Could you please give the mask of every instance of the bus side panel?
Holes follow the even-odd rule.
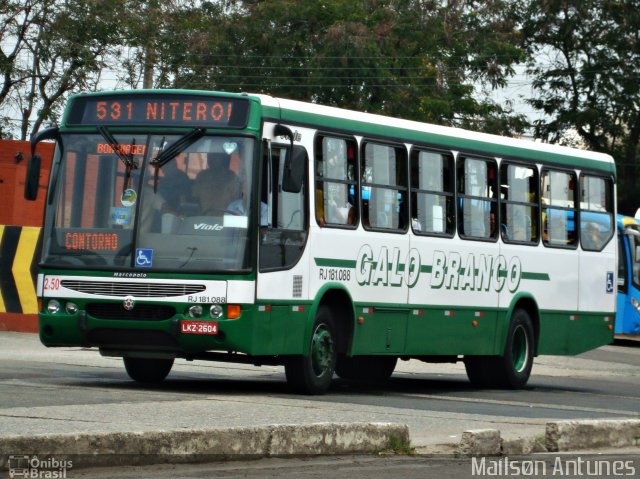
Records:
[[[293,306],[271,306],[269,311],[260,311],[256,313],[251,331],[253,339],[251,348],[252,354],[259,355],[301,354],[302,350],[304,330],[307,318],[304,308],[299,311],[293,311]]]
[[[396,310],[387,309],[385,310],[375,310],[370,314],[360,314],[363,319],[363,323],[357,325],[355,331],[351,349],[351,354],[356,355],[379,354],[403,354],[405,351],[407,324],[407,313],[406,309]]]
[[[492,355],[497,354],[495,347],[495,333],[498,322],[498,313],[494,311],[484,311],[480,316],[476,308],[467,309],[451,306],[452,307],[429,308],[422,310],[420,314],[410,314],[408,323],[406,352],[410,355],[449,355],[453,354],[472,355]]]
[[[611,241],[602,253],[585,252],[580,249],[572,252],[559,253],[556,259],[548,258],[546,263],[550,265],[550,279],[552,285],[547,296],[538,295],[541,305],[539,354],[574,355],[610,343],[613,338],[611,328],[615,305],[615,241]],[[562,293],[570,288],[574,289],[579,285],[578,300],[575,304],[571,301],[565,301]],[[557,270],[558,263],[563,265],[563,270]],[[547,248],[549,254],[554,250]],[[551,265],[556,265],[555,271]]]
[[[355,305],[356,317],[362,317],[362,324],[356,324],[349,350],[353,355],[374,354],[402,354],[405,350],[407,331],[407,316],[411,309],[406,305],[407,297],[406,277],[404,272],[408,251],[407,235],[372,232],[365,232],[361,224],[356,231],[334,228],[321,228],[312,224],[312,236],[309,243],[312,259],[310,269],[310,296],[315,298],[325,285],[332,283],[344,284]]]
[[[575,355],[611,343],[613,339],[612,331],[608,326],[613,323],[604,318],[613,318],[612,313],[588,313],[576,311],[572,312],[557,312],[541,311],[541,329],[539,354],[566,355]]]
[[[407,353],[413,355],[449,355],[454,354],[487,355],[498,354],[495,341],[498,321],[498,291],[506,281],[498,271],[499,267],[507,267],[498,258],[498,249],[494,242],[472,241],[463,241],[457,238],[443,239],[433,237],[415,236],[411,238],[412,251],[417,252],[420,264],[420,272],[414,284],[409,290],[409,301],[415,312],[423,311],[422,315],[410,316],[407,337]]]
[[[614,237],[605,248],[602,252],[598,252],[580,251],[580,283],[579,310],[585,312],[614,312],[616,304],[616,283],[615,274],[617,269],[616,258],[616,253],[617,243]]]
[[[549,354],[560,355],[565,355],[569,354],[570,332],[570,315],[564,312],[545,311],[541,309],[540,313],[540,333],[538,347],[538,353],[541,355]]]
[[[538,354],[574,354],[570,350],[576,329],[571,320],[578,310],[579,290],[579,251],[573,249],[551,248],[540,244],[536,246],[522,246],[507,244],[501,244],[501,251],[506,258],[518,257],[522,267],[519,285],[517,291],[511,292],[506,288],[501,292],[500,307],[511,307],[515,294],[527,292],[534,299],[539,309],[539,327]],[[505,322],[504,329],[505,337],[509,324]]]

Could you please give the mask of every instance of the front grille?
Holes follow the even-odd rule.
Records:
[[[199,284],[161,283],[127,282],[91,281],[67,280],[62,280],[61,285],[68,289],[87,294],[124,297],[126,296],[145,297],[167,297],[189,295],[196,294],[205,291],[206,286]]]
[[[123,305],[119,303],[91,303],[86,305],[87,314],[93,318],[107,320],[146,320],[150,321],[165,320],[172,318],[176,313],[175,308],[167,305],[140,304],[135,306],[132,310],[128,310],[124,309]]]

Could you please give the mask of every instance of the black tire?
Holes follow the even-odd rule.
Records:
[[[380,382],[388,380],[396,367],[397,357],[393,356],[359,356],[349,357],[345,355],[339,355],[335,372],[340,378],[352,381],[363,382]]]
[[[500,387],[514,389],[523,388],[529,379],[533,363],[535,345],[534,332],[530,316],[526,310],[518,308],[513,313],[506,341],[504,353],[502,356],[467,356],[464,361],[467,374],[472,384],[482,387]]]
[[[322,304],[318,309],[313,325],[309,343],[308,354],[304,356],[296,356],[289,358],[285,365],[285,373],[288,384],[292,391],[302,394],[313,395],[324,394],[329,389],[336,365],[337,351],[337,344],[333,322],[333,314],[330,308]]]
[[[158,384],[162,382],[170,372],[175,359],[127,357],[123,358],[125,368],[130,378],[138,382],[148,384]]]

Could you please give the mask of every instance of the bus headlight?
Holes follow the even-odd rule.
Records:
[[[193,305],[188,309],[188,313],[190,317],[192,317],[196,318],[201,317],[203,313],[203,309],[201,305]]]
[[[47,306],[47,310],[49,314],[55,314],[59,312],[61,307],[60,302],[54,299],[53,299],[49,301]]]
[[[78,310],[78,306],[74,303],[72,302],[68,302],[65,307],[66,312],[71,315],[72,315],[76,314]]]
[[[217,304],[215,304],[210,307],[210,316],[215,319],[221,318],[223,314],[223,307]]]

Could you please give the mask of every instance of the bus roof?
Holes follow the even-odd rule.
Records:
[[[66,125],[71,106],[75,100],[85,97],[104,96],[165,95],[186,95],[208,97],[245,98],[262,105],[262,117],[275,121],[313,127],[320,130],[324,129],[391,141],[412,143],[431,147],[501,158],[520,159],[554,164],[574,168],[584,168],[599,171],[608,175],[615,175],[615,164],[613,158],[607,154],[527,140],[476,132],[464,129],[431,124],[305,102],[274,97],[268,95],[211,91],[187,90],[132,90],[128,91],[106,91],[77,94],[71,97],[61,124]]]
[[[338,108],[256,94],[265,110],[265,116],[271,115],[274,120],[318,127],[384,138],[391,140],[395,138],[410,142],[420,143],[430,146],[507,158],[516,158],[564,165],[568,167],[589,168],[615,175],[615,160],[607,154],[534,141],[476,132],[459,128],[449,127]]]

